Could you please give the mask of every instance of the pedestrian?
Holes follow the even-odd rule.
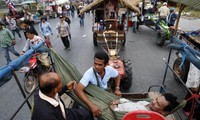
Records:
[[[84,89],[90,84],[96,85],[97,86],[104,90],[108,88],[108,80],[109,82],[110,78],[114,78],[115,82],[115,89],[114,93],[118,96],[122,95],[121,94],[120,89],[120,75],[117,70],[110,66],[108,66],[109,58],[109,56],[104,52],[97,52],[94,57],[94,66],[90,68],[86,71],[81,79],[77,85],[76,90],[75,88],[75,93],[90,109],[93,114],[94,117],[99,117],[97,116],[101,115],[101,108],[98,106],[97,106],[88,99],[84,92]]]
[[[11,31],[8,29],[3,26],[5,26],[4,23],[0,22],[0,45],[2,49],[4,55],[7,61],[7,63],[8,65],[11,61],[10,54],[9,56],[9,51],[13,53],[14,55],[19,57],[20,55],[16,50],[15,52],[14,46],[16,42],[14,37]]]
[[[8,23],[6,19],[6,14],[3,14],[3,15],[0,20],[2,22],[6,25],[8,25]]]
[[[23,20],[25,21],[20,21],[19,23],[19,27],[24,31],[24,35],[27,41],[28,37],[27,38],[26,34],[27,29],[33,29],[35,35],[38,36],[38,34],[33,25],[32,26],[32,22],[28,20]]]
[[[72,19],[74,16],[74,14],[75,8],[73,4],[72,3],[70,7]]]
[[[69,16],[70,16],[70,5],[68,3],[65,5],[66,15]]]
[[[80,14],[82,15],[79,15],[80,20],[79,23],[80,21],[80,26],[84,26],[84,16],[85,18],[84,14]]]
[[[49,22],[47,22],[47,17],[46,16],[42,16],[41,19],[41,23],[39,25],[39,29],[41,33],[44,37],[45,39],[45,43],[46,43],[48,47],[52,47],[52,45],[50,41],[50,35],[54,35],[53,34],[52,28]]]
[[[174,13],[175,8],[173,7],[170,8],[170,13],[167,17],[167,23],[169,27],[172,26],[174,26],[175,20],[176,22],[177,16],[175,12]]]
[[[7,21],[10,27],[10,29],[12,32],[12,33],[14,36],[15,38],[15,31],[18,35],[20,40],[21,40],[21,34],[19,32],[20,30],[16,23],[17,22],[13,19],[11,14],[8,14],[7,17],[8,18]]]
[[[59,15],[63,14],[62,13],[62,8],[60,4],[57,9],[58,16]]]
[[[76,83],[75,81],[71,81],[65,85],[62,84],[62,82],[61,78],[58,74],[53,72],[48,72],[50,73],[45,73],[39,77],[39,92],[36,93],[34,99],[35,97],[35,102],[34,104],[33,111],[32,115],[31,120],[93,120],[93,118],[90,112],[83,108],[75,109],[71,108],[66,108],[64,103],[62,100],[61,95],[67,92],[67,90],[71,90],[75,89],[76,85]]]
[[[138,18],[137,13],[133,12],[132,11],[132,16],[133,28],[133,32],[136,33],[138,32],[138,26],[137,28],[138,24],[137,26],[138,22]]]
[[[156,22],[156,26],[155,24],[156,30],[159,30],[160,29],[158,25],[160,23],[158,22],[165,21],[166,23],[166,19],[169,13],[169,7],[168,9],[167,4],[165,1],[163,4],[163,6],[162,6],[158,9],[159,17],[157,21]]]
[[[168,3],[164,2],[162,8],[161,6],[158,10],[159,14],[159,21],[163,21],[161,20],[166,21],[166,17],[168,16],[169,12],[170,12],[168,6],[167,8],[167,4]]]
[[[22,55],[27,51],[34,46],[43,42],[45,41],[40,37],[34,34],[34,30],[31,28],[27,28],[26,30],[26,34],[27,38],[28,38],[24,47],[23,48],[22,52],[20,54]],[[49,48],[44,45],[40,47],[37,51],[38,53],[47,52],[49,51]]]
[[[65,20],[65,16],[63,15],[61,15],[59,16],[60,20],[57,24],[56,27],[57,33],[57,37],[61,36],[60,37],[65,47],[65,50],[69,50],[70,51],[71,50],[70,47],[69,37],[71,40],[71,34],[70,29],[68,24]]]

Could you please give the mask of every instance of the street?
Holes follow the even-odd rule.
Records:
[[[129,28],[126,39],[127,41],[125,47],[122,48],[119,54],[122,59],[130,59],[132,62],[133,77],[133,81],[132,86],[129,91],[124,92],[139,93],[147,92],[149,86],[158,84],[162,83],[166,65],[165,64],[163,58],[168,59],[169,50],[166,46],[160,47],[156,45],[156,32],[149,28],[145,26],[140,26],[139,33],[132,33],[132,27]],[[92,14],[85,14],[85,26],[80,28],[78,16],[76,16],[73,18],[70,17],[71,21],[71,30],[72,38],[70,41],[71,47],[71,51],[65,51],[61,39],[56,37],[55,27],[57,22],[58,22],[59,18],[53,19],[48,20],[52,26],[54,31],[53,37],[51,35],[51,40],[53,47],[56,51],[58,53],[67,60],[76,66],[79,71],[83,74],[87,69],[93,65],[93,58],[96,51],[101,51],[100,47],[95,47],[93,44],[92,21]],[[0,87],[0,112],[1,120],[8,120],[14,113],[19,106],[24,100],[22,95],[18,87],[14,78],[8,82]],[[168,70],[166,81],[167,90],[172,93],[178,96],[180,100],[183,99],[186,91],[182,85],[174,80],[172,72]],[[180,23],[181,28],[192,30],[191,29],[195,30],[200,28],[200,19],[189,20],[181,18]],[[13,120],[27,120],[31,118],[31,113],[26,104],[24,106],[16,116]],[[19,52],[21,52],[23,47],[25,44],[25,40],[22,30],[21,35],[23,36],[23,40],[18,40],[18,36],[16,33],[17,42],[14,48]],[[7,63],[3,55],[2,50],[0,50],[0,67],[2,67]],[[174,61],[176,57],[173,51],[170,61],[170,66],[172,66]],[[23,74],[16,71],[17,76],[19,77],[22,84],[23,84],[22,77],[23,79]],[[35,24],[35,27],[39,34],[39,29],[38,24]],[[12,59],[16,59],[16,57],[10,53]]]

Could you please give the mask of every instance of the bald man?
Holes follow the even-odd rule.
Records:
[[[76,82],[74,81],[69,82],[68,84],[63,86],[62,83],[60,76],[56,73],[52,72],[48,73],[46,73],[40,76],[39,85],[40,91],[39,89],[39,94],[36,94],[35,97],[35,103],[31,120],[93,120],[93,118],[91,114],[87,111],[84,109],[66,109],[64,104],[60,97],[60,96],[68,90],[72,90],[75,88],[76,84]]]

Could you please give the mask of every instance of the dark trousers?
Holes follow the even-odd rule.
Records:
[[[61,39],[65,47],[68,48],[70,47],[70,45],[69,41],[68,36],[64,36],[66,37],[61,37]]]
[[[19,29],[17,28],[14,30],[12,30],[13,35],[15,38],[15,31],[18,35],[20,39],[21,38],[21,34],[19,33]]]
[[[66,109],[67,112],[66,117],[67,115],[67,120],[93,120],[93,116],[92,113],[83,108],[78,108],[80,109]]]

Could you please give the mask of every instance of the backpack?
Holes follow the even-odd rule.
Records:
[[[71,21],[67,16],[65,19],[65,20],[70,26]]]

